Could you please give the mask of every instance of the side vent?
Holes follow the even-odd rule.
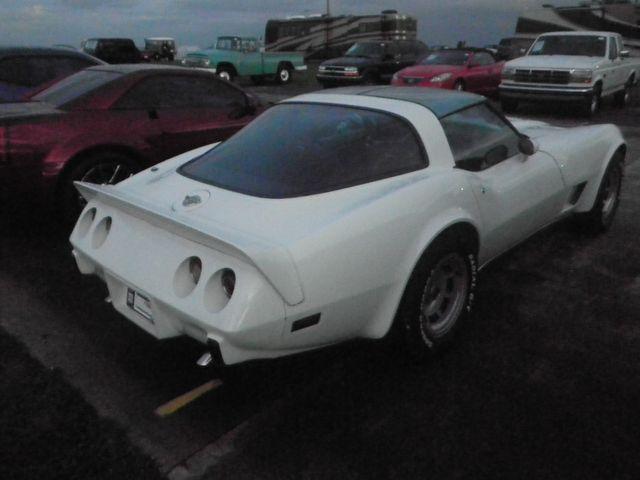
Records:
[[[569,200],[570,205],[574,205],[577,203],[581,196],[586,186],[587,182],[583,182],[579,184],[574,188],[574,189]]]
[[[297,320],[292,323],[291,332],[293,332],[313,326],[319,323],[321,314],[319,313],[314,315]]]

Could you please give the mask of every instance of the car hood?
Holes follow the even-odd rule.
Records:
[[[604,59],[599,57],[560,55],[528,55],[509,61],[507,64],[508,67],[522,68],[535,68],[558,69],[567,70],[573,68],[585,69],[594,68]]]
[[[56,115],[63,114],[64,112],[47,103],[31,101],[32,102],[6,103],[0,103],[0,122],[17,119],[21,119],[42,116]]]
[[[328,60],[322,63],[321,66],[361,66],[370,65],[377,60],[372,58],[366,57],[356,57],[344,56]]]
[[[400,71],[398,75],[400,76],[429,78],[440,74],[457,72],[464,69],[464,66],[446,65],[416,65],[414,66],[408,67]]]

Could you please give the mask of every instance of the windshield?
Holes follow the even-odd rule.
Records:
[[[32,99],[33,101],[46,102],[58,108],[68,103],[97,88],[121,77],[120,73],[98,70],[83,70],[64,79],[36,95]]]
[[[240,50],[241,46],[241,38],[222,38],[218,39],[216,45],[216,49],[221,50]]]
[[[529,55],[562,55],[581,56],[604,57],[606,52],[606,36],[559,35],[545,36],[538,39],[530,50]]]
[[[385,43],[356,43],[346,52],[345,56],[356,57],[379,57],[383,55],[385,51]]]
[[[432,53],[419,62],[422,65],[465,65],[470,57],[470,53],[461,51],[441,51]]]
[[[422,148],[412,128],[404,121],[390,114],[357,108],[328,105],[289,103],[271,108],[227,141],[180,168],[179,172],[188,177],[226,189],[259,197],[283,198],[317,194],[361,184],[405,173],[425,167],[426,163]]]

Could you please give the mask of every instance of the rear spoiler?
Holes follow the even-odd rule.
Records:
[[[297,305],[305,299],[298,271],[289,252],[286,248],[271,241],[218,224],[205,222],[191,217],[186,218],[183,213],[165,210],[145,200],[117,189],[110,185],[100,185],[82,182],[74,182],[77,189],[88,202],[96,199],[154,225],[195,242],[238,258],[255,266],[265,277],[289,305]]]

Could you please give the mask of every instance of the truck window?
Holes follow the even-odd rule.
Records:
[[[609,58],[612,60],[618,58],[618,50],[617,43],[613,37],[612,36],[609,40]]]
[[[606,57],[607,38],[605,36],[589,35],[546,35],[539,38],[532,47],[528,55],[566,55],[581,56]]]

